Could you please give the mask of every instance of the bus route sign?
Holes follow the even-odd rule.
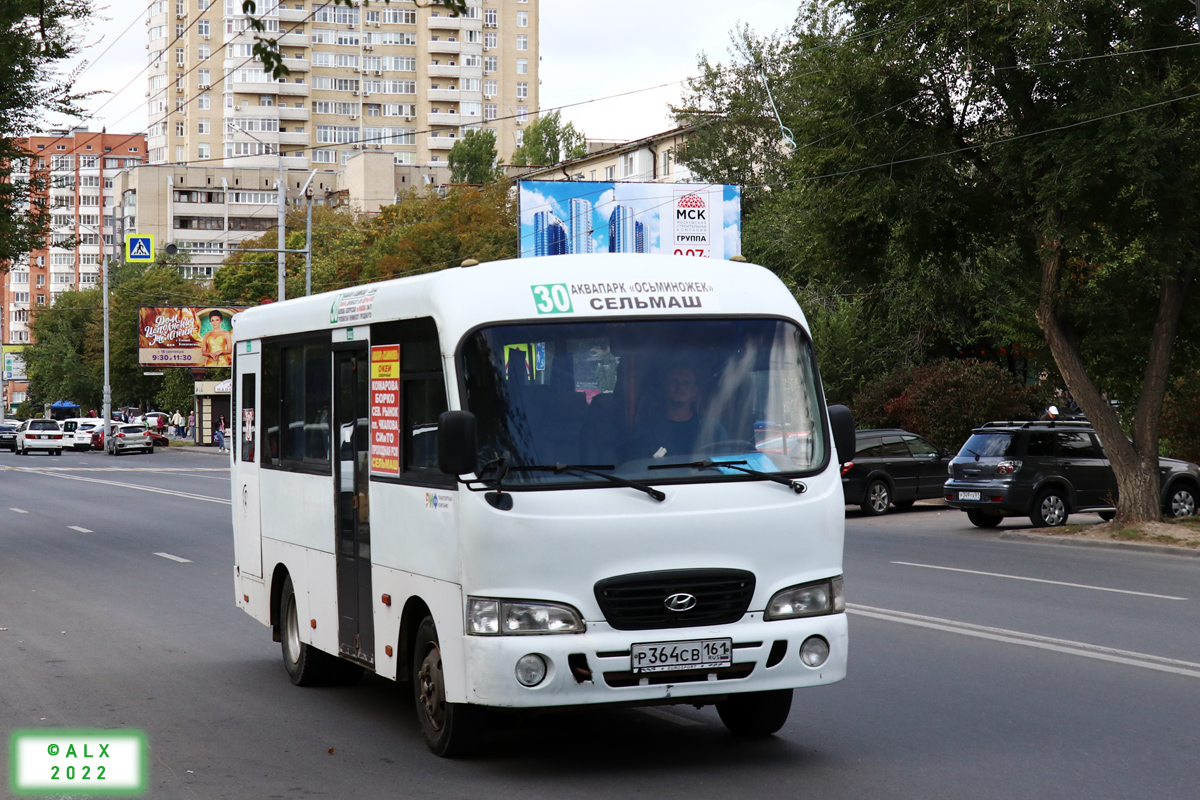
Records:
[[[398,344],[371,346],[370,388],[370,471],[372,475],[398,477],[400,473],[399,453],[400,439],[399,409],[400,391],[400,349]]]

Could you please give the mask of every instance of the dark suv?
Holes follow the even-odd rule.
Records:
[[[950,478],[944,484],[947,505],[967,511],[971,523],[982,528],[996,527],[1004,516],[1028,515],[1035,527],[1052,527],[1065,524],[1070,512],[1097,511],[1103,519],[1113,519],[1118,488],[1111,465],[1092,426],[1088,422],[1041,421],[1037,422],[990,422],[975,431],[949,466]],[[1164,513],[1178,517],[1195,515],[1200,489],[1200,467],[1188,462],[1160,457],[1161,495]]]
[[[853,461],[842,465],[842,481],[846,504],[859,504],[865,514],[874,516],[886,513],[890,504],[902,509],[912,506],[916,500],[942,497],[946,471],[945,465],[949,454],[917,435],[901,429],[873,429],[856,431],[856,451]]]

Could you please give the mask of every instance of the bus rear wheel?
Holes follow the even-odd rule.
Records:
[[[283,599],[281,629],[281,648],[285,668],[292,683],[299,686],[311,686],[320,685],[328,681],[336,660],[327,654],[303,642],[299,633],[299,621],[293,584],[290,576],[285,579],[282,595]]]
[[[470,754],[478,748],[483,732],[483,713],[481,709],[464,704],[446,702],[444,672],[438,636],[433,618],[426,615],[418,628],[413,650],[412,684],[416,709],[425,742],[434,754],[444,757],[456,757]]]
[[[717,711],[722,721],[730,732],[738,736],[747,737],[766,737],[778,732],[784,725],[789,715],[792,702],[793,689],[780,690],[731,695],[727,700],[716,704]]]

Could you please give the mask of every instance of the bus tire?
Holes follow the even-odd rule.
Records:
[[[717,703],[716,708],[720,718],[730,732],[737,736],[758,738],[772,735],[780,730],[786,722],[791,709],[793,689],[748,693],[731,695],[727,700]]]
[[[290,575],[285,580],[282,593],[283,602],[281,608],[281,649],[285,668],[292,683],[298,686],[312,686],[324,684],[329,678],[335,662],[331,656],[301,641],[299,631],[299,623],[294,589]]]
[[[413,655],[412,682],[416,712],[420,722],[423,737],[429,749],[436,755],[450,758],[468,755],[475,751],[481,741],[484,721],[482,709],[468,705],[446,702],[444,677],[438,636],[433,618],[427,615],[419,625],[412,651]]]

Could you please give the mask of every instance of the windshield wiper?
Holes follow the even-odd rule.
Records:
[[[796,494],[803,494],[807,489],[807,485],[798,480],[784,477],[780,475],[758,471],[742,466],[748,463],[744,460],[716,462],[710,459],[696,462],[673,464],[651,465],[647,468],[652,470],[659,469],[684,468],[706,469],[727,468],[784,485],[790,487]]]
[[[644,484],[599,471],[605,469],[615,469],[614,465],[568,465],[560,463],[549,465],[517,466],[511,467],[512,471],[551,471],[557,474],[566,473],[583,473],[598,476],[607,480],[614,484],[638,490],[647,494],[656,500],[662,502],[666,497],[665,493]]]

